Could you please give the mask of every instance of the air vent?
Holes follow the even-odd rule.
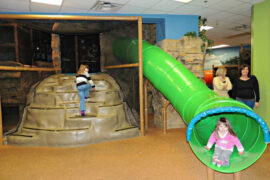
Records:
[[[242,25],[233,27],[232,29],[236,31],[240,31],[244,30],[249,29],[249,26],[245,24]]]
[[[91,9],[92,10],[102,12],[114,12],[121,8],[123,6],[120,4],[114,3],[103,1],[97,1],[93,6]]]

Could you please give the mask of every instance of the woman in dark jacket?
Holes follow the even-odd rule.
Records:
[[[236,79],[235,80],[233,86],[232,93],[232,97],[237,100],[247,105],[251,108],[258,107],[259,105],[260,95],[259,90],[259,86],[257,78],[253,75],[250,75],[250,69],[248,65],[242,65],[240,68],[240,77]]]

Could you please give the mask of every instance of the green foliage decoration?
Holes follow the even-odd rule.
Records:
[[[201,38],[203,42],[201,46],[201,51],[203,52],[205,51],[207,47],[209,47],[213,46],[214,42],[213,40],[209,39],[206,35],[206,30],[201,30],[203,31],[199,31],[199,35],[197,36],[196,32],[188,32],[183,36],[194,37],[199,37]],[[204,18],[202,19],[200,15],[199,18],[199,30],[201,26],[204,26],[207,20],[208,19]],[[211,54],[211,49],[209,51]]]

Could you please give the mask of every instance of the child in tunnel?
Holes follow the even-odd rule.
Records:
[[[214,143],[216,143],[212,160],[213,165],[217,164],[218,167],[225,166],[229,166],[229,160],[235,145],[237,148],[240,156],[244,153],[244,149],[240,141],[236,136],[230,123],[228,119],[221,117],[218,121],[215,129],[211,135],[206,146],[205,145],[205,149],[210,150]]]
[[[76,78],[76,83],[78,92],[80,99],[80,108],[81,116],[85,116],[86,107],[85,106],[85,101],[87,98],[90,90],[92,87],[94,91],[95,89],[95,85],[88,73],[89,71],[89,69],[87,65],[80,65],[80,67],[77,73]]]

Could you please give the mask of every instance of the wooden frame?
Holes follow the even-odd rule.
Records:
[[[139,91],[140,113],[140,117],[141,135],[144,136],[144,114],[143,107],[144,109],[143,103],[144,105],[143,98],[143,66],[142,45],[142,17],[140,16],[90,16],[68,15],[55,15],[27,14],[0,14],[0,19],[28,19],[49,20],[74,20],[89,21],[93,20],[100,21],[106,21],[104,20],[111,21],[137,21],[138,25],[138,54],[139,60],[138,64],[134,65],[134,67],[138,67],[139,69]],[[35,68],[21,68],[13,67],[10,69],[7,67],[3,67],[3,65],[0,69],[1,70],[7,70],[28,71],[33,71],[33,70],[37,71],[48,70],[43,68],[41,69]],[[2,132],[2,123],[0,122],[1,123],[0,128],[0,132]]]

